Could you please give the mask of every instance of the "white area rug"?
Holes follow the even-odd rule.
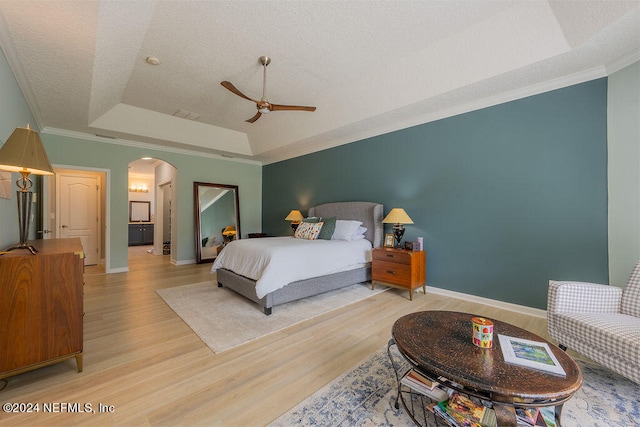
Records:
[[[402,407],[396,411],[394,406],[397,390],[396,379],[385,346],[351,371],[340,377],[311,396],[272,423],[272,427],[305,426],[413,426],[413,423]],[[561,419],[563,427],[627,427],[640,425],[640,386],[592,362],[578,361],[584,376],[583,386],[564,406]]]
[[[167,304],[216,354],[258,338],[267,335],[303,321],[337,309],[372,296],[387,289],[386,287],[377,287],[372,291],[370,283],[357,284],[312,297],[274,307],[272,315],[268,316],[253,302],[226,288],[219,288],[215,280],[171,288],[156,291]]]

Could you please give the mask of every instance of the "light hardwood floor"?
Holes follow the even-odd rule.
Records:
[[[548,338],[544,319],[475,303],[431,294],[415,293],[413,302],[409,301],[407,293],[394,289],[219,354],[214,354],[158,296],[155,290],[214,279],[209,272],[210,264],[176,266],[169,263],[169,256],[154,256],[139,248],[130,254],[130,272],[106,275],[97,267],[87,267],[85,274],[84,372],[77,374],[73,360],[9,378],[7,388],[0,392],[0,403],[40,403],[40,413],[12,414],[0,412],[0,425],[191,425],[258,426],[267,424],[386,344],[393,322],[406,313],[430,309],[457,310],[481,315],[511,323]],[[90,403],[95,413],[42,413],[43,403]],[[99,404],[113,406],[113,412],[98,413]]]

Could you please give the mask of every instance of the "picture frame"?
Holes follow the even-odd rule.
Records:
[[[394,235],[391,233],[386,233],[385,236],[384,243],[384,247],[394,247]]]
[[[552,373],[562,376],[566,376],[566,373],[551,350],[548,344],[540,342],[502,335],[498,336],[505,362],[527,367]]]

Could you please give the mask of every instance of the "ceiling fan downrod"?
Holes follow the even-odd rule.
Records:
[[[270,63],[271,62],[271,58],[267,56],[261,56],[259,59],[261,63],[263,66],[263,95],[261,101],[264,102],[269,102],[267,101],[266,92],[266,83],[267,67]]]

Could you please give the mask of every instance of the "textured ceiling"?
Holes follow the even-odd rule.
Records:
[[[0,44],[43,132],[108,136],[117,139],[95,138],[106,143],[154,145],[163,150],[200,152],[204,155],[223,155],[269,163],[496,103],[599,77],[640,59],[640,1],[516,1],[272,1],[56,1],[0,0]],[[271,112],[252,124],[243,121],[255,115],[255,104],[226,91],[219,83],[226,79],[254,100],[262,97],[262,67],[257,59],[264,54],[272,58],[267,77],[267,98],[273,103],[317,106],[316,112]],[[180,109],[198,116],[196,121],[173,116]],[[161,64],[153,67],[144,61],[147,56],[159,57]]]

